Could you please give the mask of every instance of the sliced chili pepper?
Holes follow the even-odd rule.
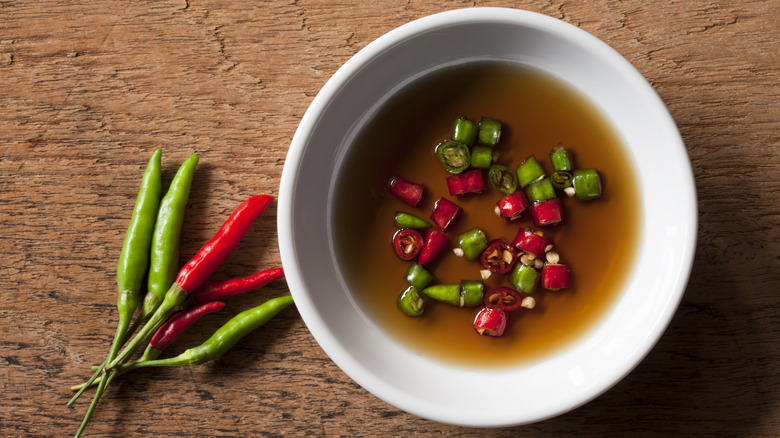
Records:
[[[458,239],[459,245],[468,260],[475,260],[484,250],[487,246],[487,239],[484,231],[478,228],[474,228],[458,234]]]
[[[399,176],[395,176],[389,180],[389,185],[391,193],[399,199],[412,207],[416,207],[421,200],[424,192],[424,185],[411,182]]]
[[[457,284],[437,284],[424,288],[421,293],[434,300],[450,304],[454,306],[459,306],[460,302],[460,286]]]
[[[565,189],[573,186],[573,176],[571,172],[565,171],[555,171],[550,178],[553,186],[559,189]]]
[[[420,290],[421,290],[428,286],[434,279],[434,275],[418,263],[412,262],[406,272],[406,279],[409,284]]]
[[[511,244],[520,250],[533,255],[538,258],[541,258],[545,255],[547,247],[552,244],[550,240],[530,230],[527,230],[521,227]]]
[[[173,315],[155,332],[150,341],[150,346],[160,352],[164,350],[183,335],[186,330],[200,318],[205,315],[219,310],[224,307],[224,303],[217,301],[208,301],[179,312]]]
[[[521,191],[517,191],[506,196],[497,202],[497,208],[500,216],[507,219],[512,220],[518,219],[525,210],[529,206],[529,202],[525,194]]]
[[[573,169],[573,160],[571,152],[559,145],[550,153],[550,160],[554,171],[560,171],[571,172]]]
[[[562,202],[558,198],[533,204],[530,209],[535,226],[545,226],[554,225],[562,222],[564,217]]]
[[[392,242],[394,252],[401,260],[408,261],[414,259],[420,252],[423,246],[423,240],[422,236],[418,231],[411,229],[402,229],[395,232]]]
[[[450,140],[439,145],[436,149],[438,157],[441,163],[448,172],[454,174],[458,174],[469,168],[471,161],[471,154],[468,146],[460,141]]]
[[[477,169],[457,175],[449,176],[447,179],[448,188],[451,195],[461,195],[469,193],[480,193],[486,189],[481,170]]]
[[[418,262],[420,265],[424,265],[428,264],[438,257],[446,249],[449,244],[449,238],[443,233],[432,228],[427,230],[424,242],[418,258]]]
[[[545,177],[527,185],[525,189],[527,197],[531,204],[545,201],[556,198],[556,194],[550,178]]]
[[[478,136],[477,140],[479,144],[485,145],[493,147],[499,142],[501,134],[502,122],[496,119],[486,117],[482,117],[479,124]]]
[[[482,335],[494,337],[499,337],[503,336],[505,330],[508,322],[508,318],[507,313],[501,310],[484,307],[478,313],[475,318],[474,325],[475,329],[479,335]]]
[[[521,187],[525,187],[532,182],[544,176],[545,173],[542,167],[533,155],[531,155],[519,165],[516,171],[518,183]]]
[[[495,164],[490,167],[488,174],[488,180],[495,189],[505,194],[510,194],[516,191],[517,187],[517,178],[516,174],[513,170],[506,166]]]
[[[453,226],[456,220],[462,212],[462,208],[451,201],[442,197],[435,202],[433,211],[430,217],[433,222],[438,226],[441,231],[446,232]]]
[[[394,226],[397,228],[406,228],[421,229],[430,228],[431,224],[419,217],[410,213],[398,211],[394,217]]]
[[[492,147],[486,146],[477,146],[473,146],[471,152],[471,168],[488,169],[493,163],[493,156],[494,152]]]
[[[602,192],[602,185],[600,175],[596,169],[578,169],[573,171],[573,185],[577,199],[582,201],[593,199],[601,196]]]
[[[249,276],[241,278],[236,278],[223,281],[206,281],[191,294],[194,301],[199,303],[213,301],[230,299],[244,294],[250,291],[258,289],[264,286],[270,282],[284,277],[284,273],[283,268],[274,268],[261,271]]]
[[[468,146],[472,146],[477,138],[479,128],[477,124],[465,118],[458,118],[453,121],[452,138],[454,140],[465,144]]]
[[[471,307],[476,306],[482,303],[484,298],[484,284],[482,281],[464,280],[460,284],[460,288],[459,307]]]
[[[522,298],[518,292],[510,287],[500,286],[490,290],[484,297],[484,303],[486,307],[499,310],[510,311],[517,309],[521,306]]]
[[[418,317],[423,314],[426,302],[425,298],[415,286],[411,286],[400,294],[396,302],[398,309],[407,316],[412,317]]]
[[[554,291],[570,287],[570,270],[568,266],[561,264],[545,264],[541,270],[541,282],[543,288]]]
[[[517,260],[517,251],[515,247],[499,239],[497,239],[490,242],[485,250],[483,251],[480,259],[482,266],[492,272],[502,274],[509,272]]]
[[[472,307],[481,304],[483,300],[483,294],[484,284],[480,281],[463,281],[459,284],[438,284],[424,288],[421,293],[432,299],[459,307]]]
[[[510,276],[509,283],[518,290],[531,294],[535,292],[539,279],[539,273],[536,269],[518,262],[512,270]]]

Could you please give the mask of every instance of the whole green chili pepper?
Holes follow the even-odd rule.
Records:
[[[164,298],[165,294],[175,280],[178,270],[179,244],[185,209],[187,203],[194,174],[199,159],[198,155],[192,155],[181,165],[172,181],[169,189],[161,202],[152,238],[151,255],[147,285],[148,291],[143,303],[141,319],[145,319],[154,312]]]
[[[132,362],[123,364],[112,369],[101,381],[92,404],[88,410],[76,435],[77,438],[82,434],[93,413],[100,395],[113,380],[117,376],[133,369],[142,367],[163,366],[197,365],[219,358],[242,338],[271,319],[291,304],[293,300],[291,295],[272,299],[259,306],[241,313],[237,315],[220,328],[206,341],[202,345],[189,349],[177,356],[172,358]]]
[[[112,361],[125,341],[132,318],[138,306],[138,298],[149,263],[149,250],[158,209],[162,187],[161,176],[161,150],[157,149],[153,154],[149,161],[144,174],[119,258],[116,275],[118,291],[117,307],[118,311],[118,322],[116,332],[109,353],[104,365]],[[83,392],[82,389],[68,402],[68,406],[72,405]],[[98,376],[98,371],[91,378],[85,386],[89,386]]]
[[[114,360],[125,340],[133,316],[138,306],[138,298],[149,263],[149,250],[158,209],[162,187],[161,176],[161,150],[157,149],[153,154],[142,177],[142,181],[120,255],[116,274],[118,290],[117,306],[119,319],[116,332],[107,358],[103,364],[66,405],[71,406],[84,391],[103,372],[105,365]],[[98,389],[87,413],[94,410],[107,384],[107,379],[102,379],[99,383]],[[89,421],[86,417],[82,422],[76,436],[80,436]]]
[[[187,350],[178,356],[170,358],[128,363],[120,366],[117,370],[121,372],[131,369],[143,367],[164,366],[197,365],[217,359],[223,355],[242,338],[268,321],[294,302],[290,295],[269,300],[259,306],[240,313],[234,317],[217,330],[209,339],[199,346]]]

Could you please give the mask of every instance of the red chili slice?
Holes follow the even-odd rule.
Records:
[[[397,256],[402,260],[406,261],[414,259],[420,252],[423,246],[423,240],[422,236],[418,231],[410,229],[401,229],[394,234],[393,241],[393,248]]]
[[[399,176],[394,176],[389,183],[391,193],[404,202],[413,207],[418,205],[422,197],[424,189],[423,185],[411,182]]]
[[[550,240],[529,230],[527,230],[521,227],[513,241],[512,240],[512,245],[521,250],[534,255],[539,258],[541,258],[545,255],[547,246],[551,244]]]
[[[433,222],[444,232],[448,231],[462,212],[462,208],[447,199],[442,197],[436,201],[432,214],[430,217]]]
[[[503,335],[507,325],[508,319],[507,314],[501,310],[485,307],[480,310],[475,319],[474,324],[475,330],[481,335],[496,337],[500,337]]]
[[[529,205],[529,202],[525,194],[521,190],[510,194],[501,199],[497,204],[500,216],[507,219],[512,220],[519,218]]]
[[[508,287],[501,286],[491,289],[484,297],[484,303],[486,307],[497,310],[510,311],[517,309],[521,306],[522,298],[518,292]]]
[[[423,265],[428,264],[440,255],[446,248],[449,244],[449,238],[443,233],[432,228],[428,228],[426,235],[418,260],[418,264]]]
[[[570,287],[570,271],[568,265],[556,264],[545,264],[541,270],[541,282],[543,288],[554,291]]]
[[[447,177],[447,183],[449,191],[451,195],[461,195],[469,193],[475,193],[484,191],[486,187],[481,170],[477,169],[457,175],[454,175]]]
[[[490,242],[487,247],[482,253],[480,259],[482,266],[492,272],[502,274],[509,272],[517,259],[517,252],[514,246],[497,239]]]
[[[545,226],[558,224],[563,221],[563,208],[560,199],[556,198],[531,205],[531,212],[535,226]]]

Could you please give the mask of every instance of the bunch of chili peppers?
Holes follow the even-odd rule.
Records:
[[[436,276],[424,267],[439,257],[451,243],[447,235],[463,212],[462,208],[443,196],[436,202],[430,217],[433,224],[412,213],[397,211],[394,218],[395,231],[392,242],[395,253],[401,260],[411,262],[405,275],[409,286],[397,299],[397,307],[409,317],[422,316],[427,298],[461,307],[485,306],[475,316],[474,329],[481,335],[499,337],[503,335],[508,320],[507,313],[522,307],[533,308],[536,302],[531,296],[540,284],[543,289],[556,291],[570,287],[570,268],[560,262],[560,256],[552,250],[554,244],[539,230],[520,228],[511,243],[498,239],[489,241],[484,231],[477,227],[457,234],[457,246],[453,251],[457,256],[481,262],[481,280],[464,280],[457,284],[431,284]],[[559,145],[550,152],[553,174],[548,177],[541,165],[532,154],[514,170],[496,162],[498,154],[493,150],[501,138],[502,121],[484,116],[478,124],[465,118],[454,119],[451,138],[436,147],[436,155],[448,174],[446,182],[450,195],[458,197],[483,193],[487,188],[485,172],[490,185],[504,196],[497,203],[495,210],[496,216],[513,221],[529,210],[535,227],[541,228],[561,225],[564,218],[562,201],[557,197],[557,190],[583,201],[599,198],[602,193],[601,179],[597,169],[575,169],[571,152]],[[426,187],[396,175],[389,182],[390,193],[411,207],[418,207]],[[501,285],[485,292],[484,281],[493,274],[506,274],[509,287]]]
[[[238,244],[253,222],[273,200],[272,196],[260,195],[251,197],[238,206],[211,240],[206,243],[189,262],[180,269],[178,263],[179,244],[185,209],[198,160],[198,155],[192,155],[181,166],[173,179],[167,192],[162,198],[161,151],[157,149],[150,159],[144,174],[119,259],[117,271],[118,300],[117,305],[119,318],[115,335],[106,358],[101,365],[93,367],[94,373],[88,381],[70,388],[77,392],[67,404],[72,405],[88,387],[98,385],[94,397],[75,436],[83,433],[102,395],[114,378],[123,373],[140,367],[195,365],[219,358],[238,341],[293,303],[292,297],[286,296],[275,298],[237,315],[221,327],[205,342],[172,358],[158,359],[164,350],[175,341],[199,318],[224,307],[223,300],[241,295],[285,276],[282,268],[267,269],[247,277],[216,282],[206,280],[219,267]],[[131,360],[143,347],[145,352],[137,359]],[[146,278],[146,294],[143,300],[139,298],[144,288]]]

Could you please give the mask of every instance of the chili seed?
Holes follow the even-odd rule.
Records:
[[[503,253],[503,261],[508,264],[512,262],[513,258],[513,254],[509,251],[506,251],[506,249]]]
[[[487,280],[492,274],[492,272],[491,271],[487,269],[482,269],[484,270],[480,270],[480,275],[482,279],[483,280]]]
[[[464,255],[464,251],[460,248],[455,248],[454,247],[453,252],[457,257],[463,257]]]
[[[554,245],[550,244],[546,246],[544,250],[546,252],[548,252],[552,250],[553,246]]]
[[[540,269],[544,266],[544,262],[540,259],[536,259],[535,261],[534,259],[534,266],[536,269]]]
[[[521,307],[529,309],[533,309],[535,306],[535,299],[529,296],[522,299],[521,303]]]
[[[553,251],[550,251],[546,253],[546,259],[548,263],[552,264],[556,264],[559,262],[560,258],[558,253]]]

